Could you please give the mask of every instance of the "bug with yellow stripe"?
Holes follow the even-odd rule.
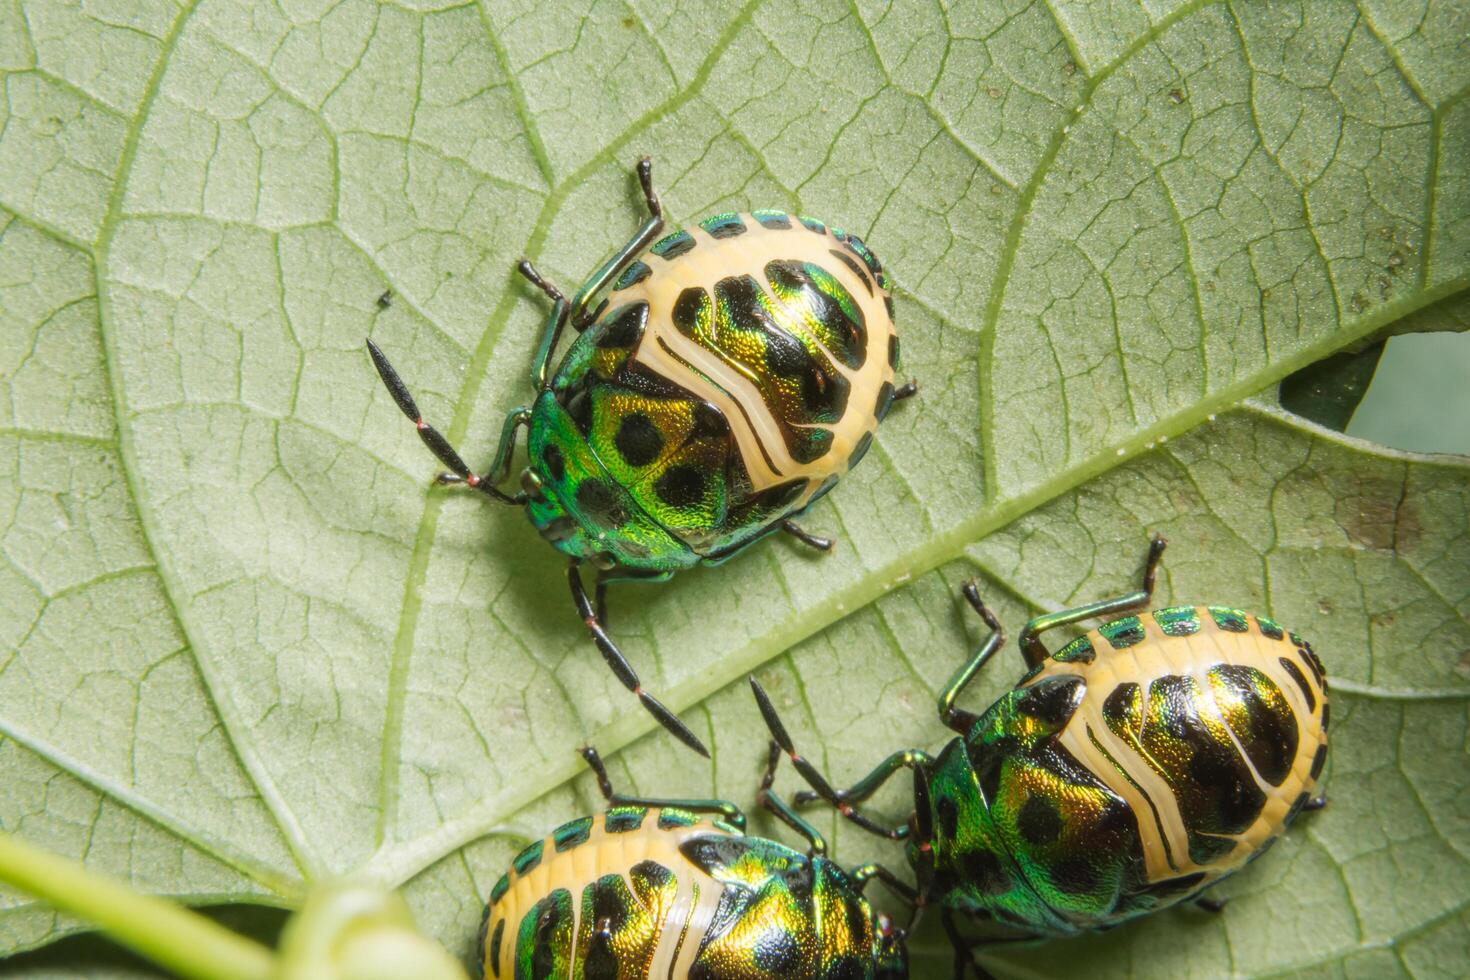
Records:
[[[615,794],[595,749],[583,749],[609,807],[601,814],[575,819],[522,850],[492,889],[480,935],[479,965],[487,980],[841,980],[906,980],[908,973],[903,931],[871,907],[862,892],[874,877],[904,887],[881,867],[872,864],[847,872],[826,857],[823,837],[769,789],[781,754],[773,743],[759,797],[761,804],[807,839],[806,853],[745,833],[745,816],[734,804],[721,800],[663,800]]]
[[[662,726],[695,751],[708,755],[701,740],[645,688],[606,630],[605,586],[613,581],[665,581],[680,569],[723,562],[778,530],[823,551],[833,544],[793,522],[865,456],[892,404],[915,393],[914,384],[895,385],[899,355],[890,279],[877,257],[858,236],[815,219],[772,210],[717,214],[668,234],[647,157],[636,169],[650,214],[634,237],[589,278],[570,300],[523,259],[519,271],[553,302],[532,370],[535,401],[508,413],[491,467],[476,475],[440,432],[424,420],[409,390],[381,350],[369,339],[369,353],[386,387],[426,444],[449,470],[439,481],[466,484],[501,502],[523,506],[540,534],[569,559],[569,583],[575,607],[608,666]],[[519,429],[527,428],[528,461],[515,492],[505,490]],[[568,324],[579,334],[553,372],[552,357]],[[595,597],[589,599],[579,568],[586,563],[596,571]]]
[[[1200,893],[1263,854],[1301,812],[1325,804],[1318,791],[1327,753],[1328,689],[1322,662],[1306,641],[1268,618],[1221,606],[1179,606],[1137,613],[1149,603],[1165,540],[1153,538],[1140,591],[1036,618],[1022,630],[1019,646],[1029,669],[1016,686],[979,715],[956,705],[962,692],[1005,641],[1005,633],[970,582],[963,595],[992,631],[986,642],[953,676],[937,700],[941,720],[959,735],[934,756],[917,748],[896,752],[850,789],[836,792],[796,751],[772,705],[756,683],[757,696],[772,734],[815,788],[798,796],[807,803],[820,796],[867,829],[904,841],[921,896],[940,906],[960,963],[969,960],[983,977],[955,923],[957,913],[1002,928],[1000,938],[1061,936],[1110,927],[1183,901],[1217,907]],[[886,829],[857,808],[890,777],[905,768],[913,772],[916,806],[906,825]],[[1056,627],[1123,614],[1049,652],[1040,635]]]

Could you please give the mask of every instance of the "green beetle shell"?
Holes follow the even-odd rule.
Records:
[[[861,458],[892,403],[898,350],[887,278],[878,260],[858,238],[809,218],[759,211],[718,215],[661,239],[625,268],[533,407],[529,434],[528,513],[538,529],[564,553],[610,566],[664,572],[728,557],[816,499]]]
[[[524,849],[491,891],[480,936],[479,965],[486,980],[542,980],[547,977],[623,980],[901,980],[909,975],[902,940],[885,917],[875,913],[845,872],[823,856],[810,857],[773,841],[744,835],[730,825],[672,807],[615,806],[603,814],[572,821]]]
[[[987,710],[964,740],[956,739],[938,757],[929,783],[936,882],[948,905],[1033,933],[1057,935],[1108,927],[1195,895],[1264,852],[1315,793],[1326,755],[1327,689],[1323,666],[1308,644],[1269,620],[1222,607],[1176,607],[1112,621],[1064,646]]]

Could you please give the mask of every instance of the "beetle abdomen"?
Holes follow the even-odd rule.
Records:
[[[1174,607],[1112,621],[1064,646],[1021,684],[1015,696],[1078,678],[1085,688],[1049,747],[1059,757],[1072,761],[1133,816],[1137,851],[1119,877],[1113,915],[1128,917],[1191,894],[1239,868],[1273,842],[1316,790],[1325,759],[1328,712],[1326,680],[1319,660],[1306,643],[1269,620],[1222,607]],[[1045,835],[1062,842],[1068,831],[1065,806],[1045,795],[1011,792],[1010,805],[991,810],[1003,832],[1010,824],[1023,852]],[[1092,843],[1075,834],[1066,847],[1086,851]]]
[[[777,842],[744,836],[728,825],[680,809],[622,806],[568,823],[523,850],[493,888],[481,932],[483,976],[495,980],[541,980],[571,978],[750,980],[859,980],[874,977],[875,959],[884,948],[871,908],[844,871],[822,857],[810,858]]]
[[[719,908],[722,890],[716,882],[698,874],[679,849],[692,838],[734,836],[730,830],[682,811],[619,806],[606,813],[574,820],[523,850],[491,892],[481,938],[483,976],[497,980],[570,977],[575,963],[589,976],[624,977],[685,976]]]

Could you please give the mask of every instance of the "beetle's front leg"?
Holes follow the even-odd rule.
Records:
[[[659,237],[665,224],[662,206],[652,182],[650,157],[642,157],[637,166],[637,173],[651,215],[625,246],[612,256],[579,290],[571,305],[571,323],[576,330],[583,330],[593,317],[589,309],[593,299]]]

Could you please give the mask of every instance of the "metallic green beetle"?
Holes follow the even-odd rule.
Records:
[[[920,750],[898,751],[846,792],[834,791],[796,751],[764,692],[754,687],[772,733],[815,789],[798,797],[807,803],[820,796],[868,830],[905,841],[922,897],[938,901],[956,951],[956,977],[967,960],[986,977],[954,923],[954,912],[1003,927],[1009,939],[1069,935],[1113,926],[1186,899],[1218,910],[1201,892],[1263,853],[1301,811],[1326,804],[1316,793],[1327,752],[1328,703],[1325,671],[1308,643],[1268,619],[1225,607],[1171,607],[1114,619],[1049,654],[1038,635],[1057,626],[1140,609],[1148,604],[1165,541],[1153,538],[1141,591],[1037,618],[1023,629],[1019,645],[1030,671],[981,716],[955,706],[959,695],[1006,638],[971,582],[963,594],[993,632],[985,644],[954,676],[939,697],[939,717],[958,734],[935,758]],[[881,828],[854,807],[904,767],[914,772],[915,812],[903,828]]]
[[[759,802],[808,839],[806,855],[771,840],[747,836],[742,812],[729,801],[640,799],[615,794],[595,750],[583,749],[610,807],[602,814],[571,821],[524,849],[492,889],[481,930],[478,957],[482,977],[492,980],[537,980],[574,977],[603,980],[906,980],[908,973],[903,931],[869,905],[862,892],[871,879],[892,877],[873,864],[846,873],[825,856],[825,843],[816,830],[768,790],[781,754],[773,742]]]
[[[701,740],[648,692],[605,630],[605,586],[616,580],[664,581],[681,568],[722,562],[777,529],[825,551],[832,542],[806,533],[792,521],[862,458],[893,402],[913,394],[914,385],[894,386],[898,352],[889,282],[877,258],[858,237],[813,219],[772,211],[719,214],[663,237],[664,216],[644,157],[637,170],[651,215],[631,241],[588,279],[571,302],[523,259],[519,271],[553,301],[532,372],[537,400],[508,414],[493,464],[482,477],[473,473],[441,434],[423,419],[409,391],[376,344],[367,345],[386,386],[432,452],[451,470],[439,482],[467,484],[500,501],[526,506],[531,522],[570,561],[569,580],[575,605],[600,651],[618,678],[671,733],[703,755]],[[528,427],[528,465],[515,494],[502,491],[520,427]],[[549,365],[566,324],[581,333],[553,375]],[[577,566],[586,561],[598,569],[595,603],[587,597]]]

